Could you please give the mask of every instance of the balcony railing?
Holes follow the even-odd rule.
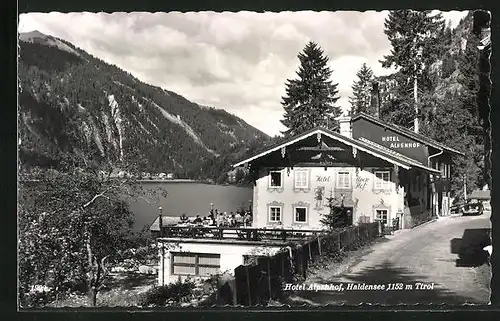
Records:
[[[316,235],[325,233],[327,231],[315,230],[304,230],[282,229],[255,228],[249,227],[206,227],[190,226],[186,227],[176,226],[166,226],[162,228],[162,232],[157,232],[152,235],[156,237],[166,238],[197,239],[228,240],[249,241],[298,241]]]

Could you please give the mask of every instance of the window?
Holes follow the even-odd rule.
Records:
[[[278,188],[276,187],[282,187],[282,172],[280,171],[271,171],[269,175],[270,179],[269,184],[270,187]]]
[[[295,182],[295,188],[308,188],[308,171],[306,170],[296,170],[294,174]]]
[[[383,224],[387,224],[387,222],[388,210],[384,209],[385,210],[376,210],[376,218],[377,220],[381,220]]]
[[[282,208],[279,206],[270,206],[269,209],[269,221],[272,222],[280,222],[281,220],[281,216]]]
[[[220,273],[220,255],[218,254],[193,253],[181,252],[175,253],[171,251],[171,271],[173,275],[180,275],[203,276],[208,276]]]
[[[337,179],[337,188],[342,189],[350,189],[351,187],[351,185],[350,172],[338,172]]]
[[[307,221],[307,207],[295,207],[294,210],[294,214],[295,212],[294,222],[299,223],[306,223]]]
[[[391,184],[390,177],[390,171],[376,171],[374,172],[375,176],[375,189],[390,189]]]

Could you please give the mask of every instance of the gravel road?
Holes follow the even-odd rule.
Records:
[[[324,291],[303,291],[290,293],[292,302],[317,305],[332,304],[358,305],[362,303],[387,305],[402,304],[449,304],[453,305],[474,304],[487,304],[489,300],[489,287],[484,275],[480,276],[479,270],[488,270],[482,251],[483,242],[487,239],[487,231],[490,227],[490,212],[474,217],[452,217],[430,222],[411,230],[404,230],[388,237],[362,253],[351,268],[337,276],[333,269],[326,269],[315,274],[313,278],[307,280],[306,284],[317,283],[321,284],[344,283],[344,288],[350,283],[373,285],[384,285],[386,289],[371,291],[364,290]],[[458,262],[457,248],[462,253],[469,254],[464,261]],[[416,285],[421,283],[426,285]]]

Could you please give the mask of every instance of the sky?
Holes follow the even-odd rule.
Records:
[[[379,60],[390,52],[390,44],[383,30],[388,11],[370,11],[362,12],[348,11],[326,12],[301,11],[276,13],[226,12],[112,13],[22,13],[19,18],[19,32],[39,31],[68,41],[95,56],[127,71],[142,81],[177,93],[198,104],[223,109],[240,117],[251,125],[272,136],[285,129],[280,122],[283,115],[281,99],[285,94],[285,81],[296,78],[299,62],[297,56],[309,41],[314,41],[323,49],[333,71],[331,80],[338,85],[340,99],[336,102],[344,111],[348,110],[352,84],[361,65],[366,62],[377,76],[389,74],[394,70],[382,68]],[[465,15],[466,11],[441,12],[454,28]]]

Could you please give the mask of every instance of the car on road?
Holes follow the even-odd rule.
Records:
[[[482,215],[483,213],[484,207],[482,203],[477,201],[475,202],[469,202],[463,205],[462,209],[461,211],[463,216],[476,215]]]

